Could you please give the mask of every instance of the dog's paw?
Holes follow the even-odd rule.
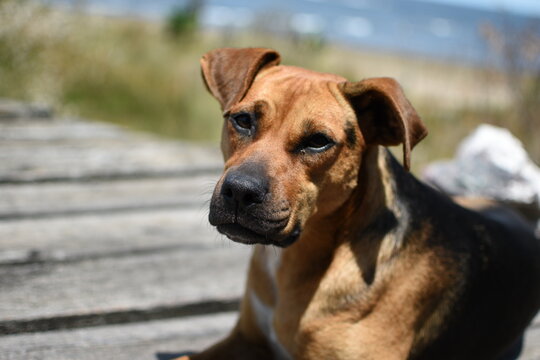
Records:
[[[191,360],[190,356],[195,354],[192,352],[179,352],[175,353],[157,353],[156,356],[157,360]]]

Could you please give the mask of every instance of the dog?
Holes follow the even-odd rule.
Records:
[[[206,53],[200,62],[206,87],[222,106],[224,121],[221,146],[225,162],[224,172],[213,191],[208,221],[220,232],[234,241],[254,246],[238,322],[228,337],[203,352],[182,359],[204,360],[211,359],[349,359],[480,360],[501,359],[511,351],[540,307],[540,241],[534,237],[532,230],[518,220],[501,221],[500,213],[481,205],[474,211],[458,205],[449,198],[417,180],[409,171],[413,147],[427,135],[426,128],[396,81],[390,78],[370,78],[352,83],[339,76],[315,72],[297,67],[280,65],[280,56],[275,50],[260,48],[223,48]],[[402,144],[403,166],[398,162],[385,147]]]

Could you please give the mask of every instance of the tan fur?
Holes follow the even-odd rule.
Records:
[[[263,249],[257,245],[252,259],[239,322],[232,335],[240,333],[251,341],[265,343],[256,325],[248,293],[252,290],[264,304],[274,307],[274,325],[279,341],[295,359],[321,359],[325,358],[356,359],[359,354],[374,354],[373,349],[377,349],[378,359],[401,359],[414,341],[415,331],[413,321],[416,314],[407,314],[395,307],[391,300],[379,301],[391,288],[397,298],[402,292],[401,278],[393,279],[394,270],[388,272],[388,278],[380,289],[367,291],[362,272],[371,270],[371,266],[385,266],[395,250],[386,239],[353,245],[345,240],[353,235],[364,225],[348,223],[349,219],[360,218],[367,223],[379,207],[393,207],[392,189],[385,185],[390,181],[377,147],[365,152],[367,146],[357,126],[355,130],[358,141],[354,148],[342,146],[330,161],[311,163],[309,159],[304,162],[292,159],[289,151],[307,119],[324,119],[324,128],[339,139],[345,139],[343,131],[346,121],[356,123],[356,116],[337,86],[346,80],[335,75],[323,74],[291,66],[268,67],[258,73],[251,87],[241,101],[224,110],[229,114],[258,107],[263,107],[268,121],[261,121],[260,135],[253,143],[245,144],[234,135],[234,130],[225,122],[223,133],[222,148],[225,158],[225,170],[249,160],[266,161],[270,177],[280,179],[272,191],[281,194],[292,206],[290,226],[299,220],[304,226],[301,238],[291,247],[284,249],[277,273],[277,289],[274,289],[261,261]],[[379,315],[370,317],[374,307],[389,307],[384,318]],[[192,359],[214,359],[216,351],[212,350],[192,357]],[[358,196],[364,196],[365,207],[357,209]],[[344,240],[337,244],[334,239],[337,232],[343,233]],[[363,160],[367,162],[363,177],[358,174]],[[355,251],[370,255],[359,260],[354,257]],[[415,271],[421,279],[422,269],[415,260]],[[217,345],[223,351],[230,340]],[[349,325],[362,319],[362,324]],[[388,336],[389,331],[395,332],[392,337]],[[357,184],[360,178],[365,184]],[[305,97],[296,96],[308,93]]]
[[[246,163],[264,163],[266,175],[271,179],[269,192],[272,196],[269,212],[277,217],[287,216],[287,223],[278,235],[288,235],[297,225],[302,227],[300,238],[282,250],[275,274],[268,267],[270,247],[255,245],[238,322],[230,336],[206,351],[188,358],[196,360],[233,359],[272,359],[273,355],[269,337],[258,324],[255,300],[272,311],[272,327],[280,346],[294,359],[311,360],[330,359],[399,360],[421,351],[436,335],[450,314],[450,305],[457,296],[458,267],[441,260],[437,247],[425,245],[436,238],[429,222],[422,222],[413,230],[407,228],[409,213],[402,208],[396,193],[396,186],[382,145],[403,143],[406,166],[410,160],[410,149],[427,134],[421,122],[395,81],[389,79],[372,79],[352,84],[338,76],[319,73],[291,66],[278,66],[279,54],[267,49],[220,49],[206,55],[203,61],[203,72],[208,88],[221,103],[225,118],[222,141],[225,164],[223,177],[216,186],[216,197],[227,173]],[[295,148],[311,128],[329,134],[337,143],[331,150],[308,156]],[[242,112],[259,113],[256,133],[251,138],[241,137],[228,119],[229,115]],[[388,212],[394,217],[395,225],[388,231],[369,231],[369,226],[382,220]],[[232,64],[240,57],[245,70],[230,66],[217,75],[212,63]],[[228,94],[231,88],[238,93]]]

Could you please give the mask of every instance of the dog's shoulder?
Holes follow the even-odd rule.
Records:
[[[408,213],[405,217],[408,222],[407,241],[415,251],[429,254],[439,266],[433,266],[430,271],[438,273],[430,276],[443,278],[448,271],[455,280],[447,283],[453,288],[445,290],[447,295],[452,293],[452,299],[447,302],[448,311],[452,313],[441,329],[445,328],[437,341],[424,351],[422,359],[444,358],[444,354],[456,343],[468,344],[471,339],[475,338],[476,343],[470,343],[470,352],[465,351],[462,358],[477,358],[474,353],[483,354],[495,343],[509,343],[508,334],[518,334],[528,323],[540,305],[540,240],[535,237],[532,228],[515,213],[491,201],[458,201],[421,182],[402,168],[395,159],[389,163],[395,183],[396,200],[402,203],[401,207]],[[490,333],[490,338],[477,335]]]
[[[533,251],[536,246],[540,249],[540,241],[535,238],[533,227],[528,223],[515,211],[492,200],[479,198],[453,198],[424,183],[402,168],[390,154],[388,162],[395,182],[394,186],[397,200],[401,202],[408,212],[412,228],[428,224],[436,232],[443,232],[445,240],[457,243],[464,241],[474,243],[483,240],[490,242],[494,239],[506,239],[511,242],[513,246],[521,246],[520,243],[529,245]]]
[[[518,272],[540,280],[540,240],[535,237],[533,228],[513,211],[491,201],[478,202],[474,204],[462,202],[458,203],[448,196],[425,184],[406,171],[394,159],[389,162],[394,177],[396,197],[407,214],[409,240],[419,246],[437,248],[437,253],[461,267],[461,271],[469,273],[482,273],[490,276],[499,271],[503,277],[518,276]],[[502,271],[502,267],[510,269]]]

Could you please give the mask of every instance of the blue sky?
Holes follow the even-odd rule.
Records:
[[[502,10],[527,15],[540,16],[540,0],[420,0],[420,1],[440,3],[453,4],[462,6],[479,8],[483,9]]]

